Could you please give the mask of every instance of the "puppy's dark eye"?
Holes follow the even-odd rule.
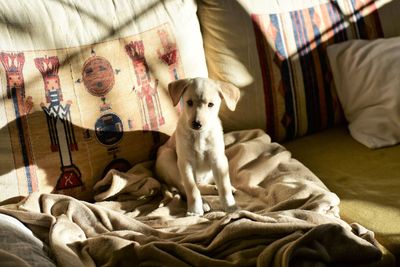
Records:
[[[193,101],[192,100],[188,100],[187,103],[188,106],[192,107],[193,105]]]
[[[208,107],[210,107],[210,108],[214,106],[214,103],[210,103],[212,102],[208,103]]]

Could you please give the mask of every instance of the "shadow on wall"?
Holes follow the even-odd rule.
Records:
[[[0,157],[2,162],[0,173],[2,177],[2,185],[8,188],[6,194],[10,194],[10,196],[23,195],[39,190],[46,192],[63,193],[90,201],[93,199],[92,187],[99,180],[111,169],[115,169],[126,172],[135,164],[147,160],[154,160],[158,147],[170,137],[158,131],[120,131],[112,117],[102,117],[95,123],[99,126],[96,130],[84,128],[72,124],[69,120],[49,116],[44,112],[39,111],[21,116],[4,127],[0,129],[0,136],[2,141],[1,148],[2,152]],[[37,127],[31,124],[27,127],[30,121],[34,121]],[[7,138],[11,142],[6,142]]]
[[[3,162],[0,169],[2,187],[7,187],[7,194],[11,196],[33,192],[39,189],[49,192],[64,193],[88,200],[92,198],[91,188],[95,182],[103,176],[108,169],[113,168],[126,171],[135,163],[150,159],[154,159],[158,146],[167,140],[168,136],[158,131],[156,127],[146,126],[143,120],[151,124],[153,118],[132,118],[136,121],[122,121],[120,117],[112,111],[104,96],[113,84],[109,79],[102,80],[102,87],[107,87],[106,82],[110,82],[108,89],[90,92],[98,97],[97,110],[86,110],[78,112],[92,113],[96,118],[95,122],[87,128],[83,127],[88,125],[75,118],[77,113],[70,112],[73,108],[77,112],[77,104],[70,101],[66,94],[71,85],[59,73],[59,67],[68,66],[72,69],[71,62],[78,61],[81,56],[78,48],[63,57],[52,57],[36,58],[29,64],[35,68],[35,75],[26,75],[22,69],[25,62],[24,55],[18,52],[2,52],[0,65],[4,87],[2,91],[5,105],[1,107],[2,125],[0,132],[2,152],[0,156]],[[91,13],[70,1],[52,1],[55,6],[77,10],[80,16],[90,20],[99,27],[104,35],[97,37],[96,42],[121,38],[122,33],[136,21],[158,6],[166,5],[168,0],[146,2],[147,6],[134,16],[120,22],[118,27],[114,26],[112,21],[95,13]],[[10,32],[21,32],[29,36],[36,34],[37,29],[31,28],[28,15],[15,17],[11,14],[2,14],[0,23],[6,24]],[[26,84],[40,91],[45,87],[45,99],[34,99],[25,93]],[[40,34],[41,43],[48,44],[52,47],[54,42],[45,34]],[[102,69],[110,72],[110,76],[117,75],[120,70],[110,67],[110,69]],[[147,64],[147,77],[151,76],[152,68]],[[94,62],[93,67],[99,66],[98,62]],[[135,105],[140,105],[142,101],[136,101]],[[75,83],[85,82],[78,79]],[[114,4],[110,1],[106,4]],[[107,65],[103,64],[100,69]]]

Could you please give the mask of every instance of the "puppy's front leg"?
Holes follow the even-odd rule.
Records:
[[[214,175],[214,179],[217,186],[221,202],[225,211],[230,212],[237,210],[236,203],[232,193],[233,189],[230,179],[229,172],[229,168],[228,161],[224,153],[218,157],[213,161],[212,166],[212,170]]]
[[[178,160],[178,165],[181,177],[184,187],[187,200],[187,216],[201,215],[200,216],[204,214],[203,203],[200,192],[196,185],[193,167],[191,163],[185,160]]]

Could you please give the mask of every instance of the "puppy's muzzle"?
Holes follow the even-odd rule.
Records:
[[[195,121],[192,122],[192,129],[196,130],[200,130],[202,127],[202,125],[200,121],[195,120]]]

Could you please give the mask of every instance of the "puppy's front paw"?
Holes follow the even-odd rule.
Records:
[[[195,200],[193,204],[192,205],[188,205],[188,209],[186,215],[189,216],[200,216],[204,215],[203,202],[201,198],[199,200]]]
[[[204,212],[202,208],[201,210],[197,210],[195,211],[189,210],[186,212],[186,216],[203,216],[204,214]]]
[[[222,201],[223,207],[225,211],[230,213],[238,210],[238,208],[236,204],[235,200],[232,194],[229,194],[223,198]]]
[[[202,214],[198,213],[192,212],[187,211],[186,216],[203,216],[204,214],[205,213],[200,213]]]

